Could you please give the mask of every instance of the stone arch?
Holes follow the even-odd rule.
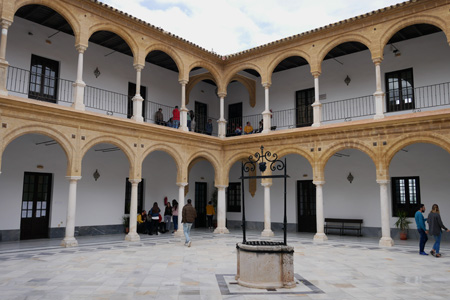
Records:
[[[89,28],[87,36],[88,41],[92,35],[96,32],[101,31],[108,31],[116,34],[122,38],[128,45],[133,53],[133,57],[136,58],[139,51],[137,43],[129,32],[116,25],[112,23],[100,22],[102,23],[97,23]]]
[[[293,50],[289,50],[275,56],[275,57],[269,64],[267,70],[267,74],[269,81],[269,83],[271,83],[271,79],[273,74],[273,72],[278,65],[280,63],[285,59],[290,57],[297,56],[301,57],[306,60],[309,65],[311,66],[311,60],[310,55],[302,50],[299,50],[295,49]]]
[[[114,145],[122,150],[127,158],[130,166],[130,170],[134,165],[135,159],[133,151],[131,147],[124,141],[114,136],[110,135],[104,135],[106,136],[101,136],[94,138],[84,145],[81,150],[80,157],[80,164],[87,152],[88,151],[93,147],[98,144],[105,143]]]
[[[433,25],[441,29],[447,37],[447,40],[450,44],[450,36],[449,27],[446,21],[439,17],[425,14],[416,15],[412,18],[404,18],[396,23],[393,24],[387,27],[388,29],[381,35],[380,44],[380,53],[382,53],[382,49],[386,46],[389,40],[394,34],[402,29],[411,25],[419,24],[423,23]]]
[[[195,86],[195,85],[204,80],[210,80],[215,82],[217,86],[217,82],[213,75],[211,73],[207,72],[207,73],[200,74],[198,75],[192,76],[187,84],[186,89],[185,104],[187,105],[189,104],[190,94],[190,93]]]
[[[390,164],[395,155],[403,148],[413,144],[422,143],[432,144],[437,146],[447,151],[450,155],[450,143],[448,137],[433,133],[423,133],[419,134],[415,133],[416,134],[409,134],[405,136],[401,136],[395,141],[391,142],[392,146],[386,151],[385,156],[385,161],[388,168]]]
[[[221,76],[216,67],[209,63],[204,61],[199,60],[192,63],[186,68],[184,76],[189,79],[189,73],[192,69],[196,67],[200,67],[205,69],[211,74],[214,79],[213,80],[216,84],[218,87],[218,89],[223,88],[222,84],[220,81]]]
[[[229,155],[223,160],[227,162],[223,166],[223,171],[222,169],[223,177],[223,183],[228,186],[229,175],[230,177],[230,171],[232,167],[235,163],[240,161],[244,159],[248,159],[250,155],[254,155],[255,154],[254,150],[253,152],[247,151],[249,152],[244,152],[240,151],[239,153],[228,153]]]
[[[320,67],[319,67],[322,63],[325,57],[332,49],[341,44],[348,42],[358,42],[366,46],[372,54],[373,50],[371,47],[372,45],[371,40],[361,34],[351,33],[350,34],[346,34],[335,38],[326,43],[325,44],[317,53],[317,59],[316,61],[318,65],[318,69],[320,70]]]
[[[153,43],[147,47],[144,51],[145,56],[143,57],[145,58],[153,51],[161,51],[165,53],[173,59],[178,69],[179,75],[179,79],[181,80],[182,79],[182,75],[184,71],[184,65],[183,60],[178,53],[171,48],[164,44],[160,43]]]
[[[157,151],[161,151],[166,153],[171,156],[175,163],[177,170],[177,182],[187,182],[187,176],[185,173],[185,169],[184,171],[182,167],[183,165],[183,160],[180,154],[175,148],[167,144],[158,143],[153,145],[148,148],[142,153],[140,162],[138,162],[142,165],[144,161],[152,152]]]
[[[275,151],[271,153],[277,153],[279,158],[281,158],[290,154],[295,154],[299,155],[307,160],[312,168],[314,167],[314,159],[310,153],[312,152],[307,152],[307,151],[297,147],[290,147],[286,148],[284,147],[275,152]]]
[[[57,142],[61,147],[66,155],[67,163],[67,171],[69,175],[69,173],[73,164],[74,164],[72,155],[74,150],[68,138],[50,126],[46,126],[34,124],[29,124],[31,125],[26,125],[8,132],[3,138],[3,144],[0,153],[0,168],[1,166],[1,158],[7,146],[13,141],[18,138],[27,134],[39,134],[47,136],[51,138]]]
[[[197,159],[202,158],[208,161],[212,166],[214,170],[215,180],[220,180],[221,173],[219,172],[220,168],[220,164],[216,157],[210,153],[206,151],[199,151],[190,156],[187,160],[187,166],[194,162],[197,162]]]
[[[250,63],[245,63],[236,66],[229,70],[227,70],[227,74],[224,79],[223,81],[224,87],[227,87],[228,85],[232,80],[232,79],[237,73],[246,69],[252,69],[258,72],[260,75],[262,79],[265,75],[261,68],[258,65]]]
[[[13,14],[11,17],[12,21],[13,17],[20,8],[29,5],[38,5],[45,6],[52,9],[62,16],[69,24],[73,31],[76,39],[79,34],[80,30],[80,25],[79,21],[72,11],[65,6],[62,2],[51,0],[17,0],[15,3]]]

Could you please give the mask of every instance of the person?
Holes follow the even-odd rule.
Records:
[[[157,236],[158,234],[159,218],[160,210],[157,202],[154,202],[152,209],[149,212],[149,214],[151,218],[151,224],[150,231],[149,235],[152,235],[154,231]]]
[[[421,204],[419,209],[415,214],[415,220],[417,228],[418,231],[420,236],[419,249],[419,254],[422,255],[428,255],[424,250],[426,242],[427,242],[428,238],[427,236],[428,232],[426,229],[425,221],[428,220],[423,217],[423,213],[424,213],[426,208],[424,204]]]
[[[249,134],[253,133],[253,127],[252,127],[250,122],[247,122],[246,127],[245,125],[244,130],[245,134]]]
[[[137,216],[137,231],[145,234],[149,232],[149,224],[147,221],[147,215],[145,210],[141,210],[143,211]]]
[[[235,130],[235,135],[241,135],[242,134],[242,130],[241,126],[238,125]]]
[[[213,229],[213,216],[215,215],[215,211],[211,201],[209,201],[207,206],[206,207],[206,213],[208,221],[208,227],[209,229]]]
[[[194,222],[197,215],[195,208],[193,207],[191,203],[191,199],[187,199],[187,204],[183,207],[182,214],[182,219],[184,234],[186,239],[185,244],[185,246],[190,247],[191,247],[191,242],[189,234],[193,223]]]
[[[189,110],[186,115],[187,117],[187,126],[189,131],[191,131],[191,114]]]
[[[171,117],[166,124],[166,126],[171,127],[173,127],[173,120]]]
[[[169,231],[170,229],[170,225],[172,217],[172,208],[170,202],[167,202],[165,210],[164,215],[165,231]]]
[[[195,115],[193,111],[191,109],[190,113],[191,111],[191,131],[195,132],[196,130],[196,126]]]
[[[158,125],[164,125],[164,121],[163,117],[162,108],[159,108],[157,112],[155,114],[155,123]]]
[[[177,232],[178,228],[178,203],[174,198],[172,201],[172,218],[174,226],[174,230],[171,232],[173,233]]]
[[[428,216],[427,221],[429,225],[429,233],[434,237],[435,241],[435,242],[431,251],[429,253],[436,257],[441,257],[441,254],[439,253],[442,230],[443,229],[449,232],[449,229],[444,226],[441,219],[440,214],[439,207],[437,204],[433,204],[432,209]]]
[[[210,120],[209,118],[205,127],[205,131],[207,135],[212,135],[213,126],[211,118]]]
[[[263,124],[263,119],[261,119],[261,121],[259,123],[259,128],[258,132],[261,133],[262,132],[264,128],[263,129],[264,125],[263,127],[264,122]]]
[[[173,113],[172,121],[173,121],[172,127],[174,128],[178,128],[180,124],[180,112],[177,105],[176,107],[175,105],[175,107],[172,113]]]

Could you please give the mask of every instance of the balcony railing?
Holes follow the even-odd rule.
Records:
[[[323,122],[340,120],[349,121],[354,118],[368,116],[375,114],[375,106],[374,97],[371,95],[367,96],[348,99],[330,102],[326,102],[322,104],[322,120]]]

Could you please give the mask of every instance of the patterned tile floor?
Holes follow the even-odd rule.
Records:
[[[60,240],[51,239],[0,243],[0,299],[149,299],[365,299],[450,299],[450,246],[448,242],[441,244],[442,257],[420,256],[418,252],[417,240],[400,241],[392,248],[378,247],[378,239],[350,237],[329,236],[330,240],[323,243],[313,243],[311,234],[288,233],[288,244],[295,247],[294,268],[298,284],[295,289],[262,290],[245,288],[236,284],[234,277],[236,270],[236,243],[242,240],[240,232],[234,231],[226,235],[215,235],[205,230],[192,230],[192,247],[185,248],[183,239],[167,234],[156,236],[141,235],[141,242],[126,242],[123,235],[116,235],[89,237],[78,237],[79,246],[74,248],[59,248]],[[247,232],[248,240],[282,240],[282,232],[277,232],[274,238],[261,238],[258,232]],[[428,251],[432,245],[431,239],[427,244]]]

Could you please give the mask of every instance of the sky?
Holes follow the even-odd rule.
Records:
[[[99,0],[102,2],[187,40],[203,48],[221,55],[232,54],[333,23],[372,11],[402,2],[401,0],[125,0]]]

